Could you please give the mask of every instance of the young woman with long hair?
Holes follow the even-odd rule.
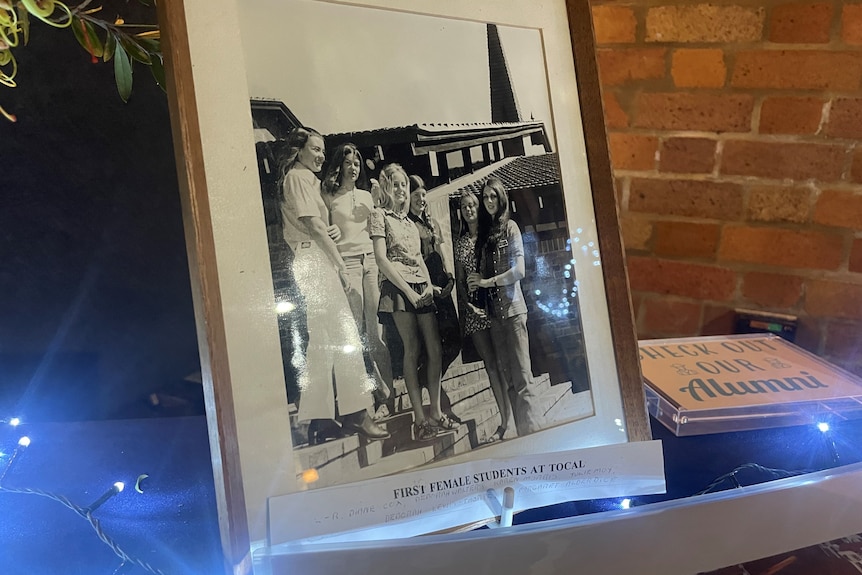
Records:
[[[515,424],[519,435],[524,435],[541,429],[541,415],[534,402],[532,372],[526,323],[527,309],[519,281],[525,277],[524,247],[520,231],[516,223],[510,219],[509,197],[501,180],[490,177],[485,183],[482,193],[482,207],[479,212],[477,240],[476,244],[479,257],[478,271],[468,274],[467,281],[470,290],[487,289],[486,310],[491,321],[490,332],[502,377],[505,382],[512,405]]]
[[[441,373],[445,373],[461,352],[462,346],[462,338],[459,319],[451,293],[455,284],[455,278],[445,267],[442,252],[443,239],[439,224],[433,219],[428,211],[427,192],[423,179],[416,175],[410,175],[410,204],[407,216],[415,224],[420,237],[422,257],[429,272],[430,280],[434,288],[435,315],[441,339],[442,351]],[[453,412],[450,398],[445,390],[441,388],[441,409],[452,422],[461,423],[460,419]],[[424,363],[420,370],[421,375],[424,371]]]
[[[390,354],[382,338],[382,327],[379,323],[377,313],[380,298],[379,281],[379,272],[368,227],[369,216],[376,208],[374,200],[367,188],[362,155],[353,143],[345,143],[336,147],[322,182],[323,199],[327,206],[332,225],[337,227],[335,243],[345,265],[345,273],[350,285],[346,291],[349,305],[368,354],[369,371],[376,380],[375,399],[382,404],[393,394],[393,381]]]
[[[438,224],[428,212],[427,193],[424,182],[420,176],[410,175],[410,204],[408,216],[415,224],[420,236],[421,252],[435,289],[435,303],[437,307],[436,315],[443,348],[442,357],[442,372],[445,372],[461,352],[462,342],[458,317],[451,295],[456,279],[446,268],[442,255],[443,238]]]
[[[292,270],[296,284],[305,301],[308,336],[307,352],[295,351],[292,361],[299,375],[298,420],[309,421],[309,443],[316,443],[319,438],[316,432],[327,420],[338,420],[343,430],[350,433],[358,433],[369,439],[386,439],[390,434],[371,419],[367,409],[372,405],[373,380],[367,377],[361,351],[361,342],[343,288],[349,285],[346,265],[330,235],[329,213],[321,196],[320,183],[316,175],[321,171],[325,157],[324,139],[320,134],[308,128],[295,128],[277,148],[279,171],[280,204],[284,238],[294,255]]]
[[[377,210],[370,216],[369,229],[378,266],[382,274],[381,293],[378,311],[381,316],[391,316],[403,344],[403,376],[414,414],[414,435],[417,440],[431,440],[442,430],[453,429],[458,426],[442,413],[440,405],[441,379],[441,341],[435,316],[434,289],[421,253],[421,243],[417,229],[407,216],[409,208],[409,176],[399,164],[389,164],[380,171],[380,185],[382,197],[382,209]],[[426,356],[426,383],[430,400],[429,415],[425,415],[419,381],[419,360],[423,344]]]
[[[502,440],[507,431],[511,416],[511,402],[504,382],[500,375],[497,355],[491,337],[491,321],[483,307],[484,298],[472,297],[467,284],[468,275],[477,271],[478,265],[476,246],[478,235],[478,219],[480,203],[475,194],[466,191],[460,197],[460,214],[463,225],[460,236],[455,243],[454,251],[456,278],[462,329],[465,337],[470,337],[479,356],[483,361],[500,416],[500,424],[494,433],[487,438],[488,443]],[[472,295],[478,295],[480,290],[474,290]]]

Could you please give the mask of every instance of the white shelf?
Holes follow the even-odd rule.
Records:
[[[689,498],[511,528],[341,546],[327,545],[288,545],[255,553],[255,572],[266,575],[356,573],[430,575],[457,573],[505,575],[579,573],[690,575],[773,555],[862,532],[862,463],[761,484]]]

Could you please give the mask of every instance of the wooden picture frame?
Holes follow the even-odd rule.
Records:
[[[283,363],[256,161],[239,11],[254,10],[253,4],[227,0],[168,0],[158,4],[168,76],[169,97],[196,314],[218,506],[226,564],[232,573],[250,571],[250,544],[265,539],[266,498],[291,491],[295,474],[286,405]],[[587,0],[556,0],[537,4],[528,0],[433,1],[379,0],[361,3],[352,1],[330,4],[512,26],[539,29],[546,61],[549,97],[562,176],[566,211],[580,215],[585,237],[593,238],[600,256],[590,269],[574,269],[589,289],[580,289],[591,305],[580,304],[585,313],[585,355],[589,368],[594,414],[581,421],[541,431],[541,449],[555,450],[650,439],[614,194],[595,57],[590,8]],[[521,450],[538,449],[524,437]],[[589,438],[580,443],[570,438],[576,435]],[[500,451],[510,457],[520,450]],[[324,0],[289,0],[318,3]]]

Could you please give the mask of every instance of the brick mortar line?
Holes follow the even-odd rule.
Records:
[[[627,210],[623,215],[642,220],[648,219],[652,222],[690,223],[699,224],[718,224],[723,229],[727,227],[745,227],[759,229],[774,229],[797,232],[814,232],[821,235],[839,236],[843,238],[862,238],[862,231],[849,227],[835,226],[819,223],[809,219],[804,222],[772,221],[743,219],[739,220],[725,220],[709,218],[659,214],[631,210]]]
[[[666,261],[674,263],[687,264],[726,270],[739,274],[754,273],[766,273],[796,277],[806,280],[827,281],[852,285],[862,286],[862,273],[843,270],[821,270],[806,268],[794,268],[778,266],[773,264],[761,264],[731,260],[701,261],[668,257],[659,257],[651,254],[637,253],[628,254],[627,249],[627,256]],[[659,293],[657,292],[644,292],[640,290],[632,290],[633,292],[640,291],[644,293]],[[732,301],[730,300],[707,300],[702,301]]]
[[[748,2],[741,2],[738,0],[704,0],[694,3],[681,0],[643,0],[635,2],[631,0],[619,2],[615,0],[594,0],[589,3],[593,6],[647,7],[684,6],[707,4],[724,7],[731,6],[746,8],[773,8],[777,6],[783,6],[789,2],[786,0],[761,0],[755,4]],[[857,5],[862,3],[857,0],[844,3],[848,5]],[[827,0],[819,3],[829,3],[836,4],[840,7],[842,4]]]
[[[669,76],[658,78],[636,79],[627,78],[617,82],[610,82],[602,85],[603,93],[616,95],[620,102],[621,108],[629,114],[635,111],[633,104],[635,99],[640,95],[651,96],[685,96],[692,97],[733,98],[746,97],[758,100],[769,98],[814,98],[826,100],[859,100],[859,91],[857,87],[844,89],[832,87],[768,86],[735,86],[726,84],[718,87],[678,86],[673,83],[673,78]],[[725,133],[747,133],[738,131],[728,131]],[[621,98],[625,94],[625,99]]]
[[[672,138],[700,138],[724,142],[731,141],[739,141],[761,143],[792,144],[813,144],[836,147],[841,146],[853,149],[859,145],[862,138],[862,134],[858,137],[839,137],[816,134],[762,134],[755,132],[723,132],[719,133],[700,130],[659,130],[652,128],[633,128],[619,129],[608,129],[608,134],[636,135],[641,136],[656,137],[663,141]],[[831,108],[832,100],[829,100],[823,104]],[[751,117],[755,116],[754,109]],[[862,98],[853,98],[861,100]]]
[[[756,40],[728,42],[722,41],[674,41],[648,40],[624,42],[596,43],[596,49],[628,49],[651,48],[665,48],[669,50],[690,49],[695,50],[716,49],[726,53],[734,53],[755,51],[772,52],[782,51],[791,52],[817,52],[851,54],[858,53],[861,44],[849,44],[843,41],[839,32],[838,36],[833,36],[827,43],[798,42],[774,42],[762,39]]]
[[[862,183],[857,183],[844,180],[818,180],[814,178],[808,178],[800,180],[792,180],[792,183],[788,184],[790,178],[779,179],[756,176],[747,176],[724,174],[719,174],[716,178],[713,174],[695,173],[690,174],[674,172],[640,171],[619,169],[614,171],[615,177],[635,178],[662,181],[685,181],[711,183],[723,183],[745,185],[773,185],[783,187],[803,187],[812,185],[821,189],[834,189],[842,191],[846,188],[855,192],[862,191]]]
[[[735,300],[727,300],[723,301],[689,298],[682,296],[663,294],[657,292],[641,291],[636,292],[642,297],[639,309],[639,316],[645,316],[645,303],[656,300],[669,301],[676,303],[687,303],[702,304],[702,309],[705,315],[706,306],[729,309],[750,309],[760,311],[770,311],[792,315],[796,315],[801,320],[822,321],[826,323],[843,322],[858,324],[862,320],[851,317],[811,315],[806,308],[806,293],[803,285],[803,290],[800,294],[798,304],[790,307],[778,305],[764,305],[744,297],[740,297]],[[703,314],[700,323],[701,329],[703,326]]]
[[[643,0],[636,3],[630,2],[617,2],[614,0],[593,0],[590,5],[597,6],[646,6],[650,7],[663,6],[689,6],[693,4],[678,0],[673,1],[665,0]],[[708,4],[722,6],[751,7],[751,4],[747,4],[738,0],[705,0],[695,4]],[[758,7],[771,7],[786,4],[788,0],[762,0],[755,5]]]
[[[674,84],[672,76],[661,78],[635,79],[627,79],[618,84],[614,82],[603,84],[602,88],[605,92],[631,94],[630,99],[634,99],[640,94],[666,96],[696,96],[729,97],[749,96],[753,98],[785,97],[833,99],[843,99],[850,100],[859,99],[859,87],[843,89],[832,87],[766,86],[735,86],[729,83],[716,87],[678,86]],[[622,106],[623,110],[629,112],[633,110],[626,110],[627,106]],[[862,48],[858,51],[862,56]]]
[[[650,8],[665,7],[680,7],[709,4],[714,6],[727,7],[736,7],[755,11],[761,7],[764,11],[761,33],[761,37],[767,37],[770,30],[769,24],[771,21],[772,9],[788,4],[787,0],[762,0],[756,4],[729,0],[717,0],[697,2],[693,4],[689,2],[661,0],[642,0],[638,2],[618,2],[611,0],[595,0],[590,3],[592,7],[609,7],[630,8],[634,10],[642,9],[648,12]],[[840,23],[843,5],[859,5],[859,2],[848,2],[844,3],[834,2],[819,2],[831,4],[835,8],[833,12],[833,18],[837,17]],[[831,21],[830,26],[831,31],[835,21]]]

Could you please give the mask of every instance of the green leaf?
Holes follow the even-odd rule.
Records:
[[[132,84],[132,65],[128,55],[119,41],[115,44],[114,67],[115,78],[119,95],[124,102],[127,102],[131,94]]]
[[[155,56],[152,60],[152,64],[150,67],[151,74],[156,82],[163,91],[166,91],[165,69],[161,57]]]
[[[74,34],[79,43],[88,53],[97,58],[102,57],[104,49],[101,41],[97,35],[95,29],[92,24],[73,15],[71,26]]]
[[[29,13],[24,4],[18,3],[16,7],[18,15],[18,24],[23,34],[24,45],[26,46],[29,40],[30,21],[29,20]]]
[[[144,49],[151,54],[160,54],[161,52],[160,40],[157,38],[137,38],[137,40]]]
[[[124,34],[122,35],[118,35],[119,42],[131,58],[137,61],[147,65],[151,64],[151,57],[143,47],[130,37]]]
[[[110,61],[114,54],[117,42],[116,41],[116,37],[113,32],[109,30],[107,33],[107,36],[104,48],[104,54],[103,58],[104,62]]]

